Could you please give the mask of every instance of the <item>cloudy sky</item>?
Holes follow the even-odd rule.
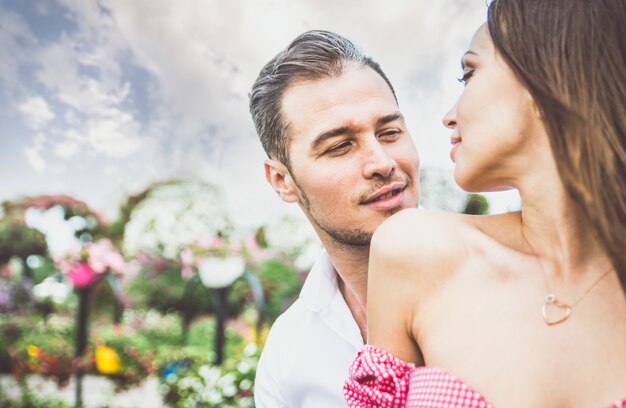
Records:
[[[249,222],[273,212],[286,210],[264,181],[262,164],[264,157],[247,110],[247,94],[261,66],[299,34],[308,29],[329,29],[349,37],[380,63],[395,86],[401,106],[425,167],[453,168],[449,158],[449,133],[441,124],[441,118],[461,92],[459,60],[475,29],[486,19],[486,0],[307,1],[273,0],[224,1],[212,0],[0,0],[0,200],[35,194],[71,194],[112,218],[118,205],[127,194],[136,193],[155,181],[180,176],[195,176],[211,180],[223,188],[228,205]],[[502,209],[512,200],[510,195],[495,200]]]

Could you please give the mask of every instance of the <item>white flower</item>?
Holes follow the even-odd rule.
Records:
[[[218,232],[228,230],[231,226],[220,192],[217,188],[201,182],[189,181],[166,185],[155,188],[133,211],[129,222],[126,227],[124,238],[125,253],[132,255],[139,253],[158,253],[168,259],[176,259],[180,250],[190,245],[200,236],[207,234],[214,235]]]
[[[202,365],[199,369],[198,373],[203,379],[207,384],[212,384],[216,383],[219,379],[221,375],[221,370],[217,367],[210,367],[206,365]]]
[[[223,399],[222,395],[218,392],[214,390],[204,390],[202,397],[203,400],[209,403],[213,404],[217,404],[222,403]]]
[[[250,371],[251,367],[250,364],[244,361],[242,361],[237,364],[237,369],[240,373],[245,374],[246,374]]]
[[[265,228],[265,235],[269,248],[277,250],[285,254],[298,262],[298,267],[309,268],[318,255],[321,245],[319,239],[310,225],[304,217],[299,217],[292,215],[286,215],[268,223]],[[305,255],[301,260],[302,255]]]
[[[228,373],[224,375],[219,381],[220,386],[224,387],[226,386],[233,385],[235,381],[236,378],[234,374],[232,373]]]
[[[199,275],[200,279],[204,286],[211,288],[221,288],[229,286],[245,272],[245,262],[244,258],[237,256],[232,256],[226,258],[212,257],[208,257],[201,260],[198,265]]]
[[[33,294],[37,299],[44,300],[50,298],[56,303],[63,303],[67,298],[71,292],[71,288],[67,285],[63,283],[56,281],[53,277],[48,277],[38,284],[33,287]]]
[[[251,383],[253,382],[248,379],[243,379],[240,383],[240,388],[245,391],[251,389],[251,388],[253,384]]]
[[[250,344],[246,345],[243,351],[244,355],[248,357],[250,357],[254,355],[257,351],[257,346],[253,343],[248,343]]]
[[[223,387],[223,395],[226,397],[232,397],[236,395],[237,393],[237,389],[235,385],[231,384]]]
[[[234,397],[237,393],[237,387],[235,386],[235,382],[236,378],[234,374],[228,373],[222,377],[218,382],[218,387],[221,387],[222,393],[225,397]]]

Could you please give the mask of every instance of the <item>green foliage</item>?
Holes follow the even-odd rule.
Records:
[[[289,267],[286,263],[276,259],[271,259],[260,265],[257,272],[265,293],[266,302],[265,321],[272,322],[295,300],[301,288],[302,284],[300,278],[293,268]]]
[[[32,279],[35,284],[42,282],[45,278],[56,275],[60,273],[50,258],[46,256],[36,255],[32,255],[28,258],[36,258],[36,266],[29,266],[30,271]],[[34,263],[26,262],[32,265]]]
[[[176,311],[193,316],[205,313],[210,313],[213,309],[210,297],[201,285],[188,296],[184,297],[187,281],[182,278],[179,265],[171,264],[162,270],[151,270],[145,269],[128,284],[126,291],[134,307],[141,309],[155,309],[162,313],[167,313]]]
[[[7,373],[11,372],[11,362],[9,354],[9,347],[13,346],[18,339],[23,335],[25,330],[28,330],[27,327],[28,320],[22,316],[16,315],[9,316],[4,314],[0,314],[0,373]]]
[[[98,346],[106,346],[114,350],[119,358],[119,362],[122,369],[120,373],[109,375],[109,377],[114,383],[117,391],[131,388],[136,386],[154,372],[154,368],[153,363],[155,352],[151,349],[149,340],[143,336],[132,335],[123,332],[119,332],[114,329],[105,333],[101,338],[100,343],[96,348],[96,367],[98,367]]]
[[[0,265],[7,263],[13,257],[17,257],[24,260],[30,255],[47,255],[47,245],[44,234],[27,226],[23,220],[15,217],[6,217],[0,221]]]
[[[92,322],[92,334],[86,358],[80,362],[85,373],[97,373],[93,352],[103,345],[116,351],[122,369],[119,373],[108,375],[118,390],[134,387],[150,375],[156,374],[161,379],[165,402],[174,407],[183,407],[193,403],[201,403],[193,406],[222,407],[252,407],[252,389],[259,350],[242,339],[231,326],[226,329],[225,363],[219,367],[213,365],[215,355],[213,351],[215,330],[215,318],[202,318],[191,323],[186,343],[181,343],[183,320],[176,314],[162,315],[153,310],[148,312],[126,311],[120,325],[115,325],[105,321]],[[53,314],[45,320],[35,315],[23,316],[0,316],[0,351],[13,350],[19,361],[5,353],[6,364],[12,364],[13,373],[18,362],[22,371],[17,378],[23,378],[24,373],[37,373],[57,380],[62,385],[68,380],[73,362],[74,323],[72,317]],[[17,407],[65,407],[61,401],[34,398],[27,389],[23,398],[18,400],[0,399],[0,406]]]
[[[463,214],[476,215],[484,215],[488,214],[489,208],[489,203],[486,197],[479,194],[468,194],[464,209],[462,212]]]
[[[70,319],[56,318],[45,320],[36,317],[32,319],[21,319],[16,322],[18,327],[11,328],[14,332],[19,334],[7,348],[12,372],[18,379],[27,373],[35,373],[55,379],[61,385],[66,384],[72,373],[72,368],[74,364],[73,326]],[[90,358],[80,362],[81,366],[90,367]]]

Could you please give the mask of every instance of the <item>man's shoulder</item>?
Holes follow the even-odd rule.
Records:
[[[307,308],[302,299],[298,298],[287,310],[280,315],[272,325],[262,351],[257,371],[257,380],[262,387],[270,387],[283,390],[279,394],[288,393],[289,389],[296,388],[294,376],[305,367],[309,357],[317,352],[310,341],[315,335],[319,335],[320,325],[315,322],[314,312]]]
[[[271,327],[266,344],[268,343],[285,342],[293,343],[294,336],[299,336],[311,326],[311,321],[314,317],[314,312],[307,308],[302,298],[298,298],[295,302],[284,311],[274,322]]]

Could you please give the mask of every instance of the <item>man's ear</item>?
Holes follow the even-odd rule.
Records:
[[[282,162],[268,158],[264,163],[266,179],[283,201],[290,203],[295,203],[300,201],[297,187],[286,166]]]

